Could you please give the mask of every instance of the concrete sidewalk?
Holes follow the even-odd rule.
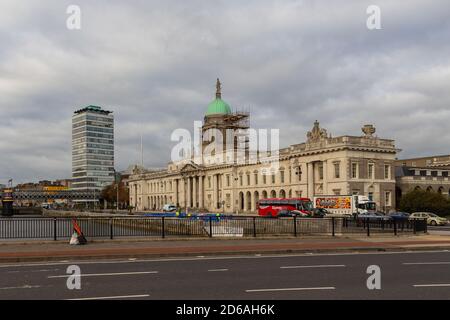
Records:
[[[51,241],[21,243],[5,242],[0,242],[0,263],[11,262],[102,259],[139,258],[174,257],[179,256],[257,254],[269,254],[323,252],[381,251],[421,250],[450,249],[450,236],[421,235],[419,236],[396,236],[386,237],[382,236],[366,237],[307,238],[233,239],[196,239],[156,240],[152,239],[142,240],[115,240],[91,242],[84,246],[70,246],[67,241],[49,242]]]

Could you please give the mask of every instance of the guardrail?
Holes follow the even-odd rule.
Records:
[[[70,238],[73,232],[72,219],[76,219],[84,234],[88,238],[99,238],[150,237],[160,238],[173,237],[247,237],[270,236],[302,236],[313,235],[334,236],[348,234],[360,234],[369,236],[374,233],[382,233],[391,234],[427,232],[426,220],[386,221],[376,221],[365,219],[323,218],[299,218],[295,217],[281,218],[249,217],[225,217],[203,216],[178,218],[164,217],[95,217],[53,218],[41,217],[37,218],[13,217],[0,219],[0,239],[41,239],[54,240]]]

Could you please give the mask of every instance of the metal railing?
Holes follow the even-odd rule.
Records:
[[[88,238],[113,238],[153,237],[157,238],[176,237],[247,237],[270,236],[302,236],[315,235],[332,236],[350,234],[370,235],[383,233],[396,235],[404,233],[412,233],[427,232],[426,220],[386,220],[353,219],[343,218],[300,218],[296,217],[278,218],[252,217],[222,217],[207,216],[203,217],[187,217],[183,218],[173,217],[80,217],[72,218],[22,217],[0,218],[0,239],[41,239],[54,240],[70,238],[73,232],[72,219],[76,219],[84,235]]]

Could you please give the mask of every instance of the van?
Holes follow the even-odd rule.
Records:
[[[177,209],[175,205],[171,204],[167,204],[163,206],[163,211],[166,212],[173,212],[177,210],[175,209]]]

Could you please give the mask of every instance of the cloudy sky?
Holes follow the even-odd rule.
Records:
[[[395,139],[401,157],[449,154],[450,87],[450,2],[446,0],[361,0],[323,1],[205,0],[201,1],[97,0],[0,0],[0,184],[12,177],[17,182],[71,177],[71,117],[74,110],[88,104],[99,105],[115,112],[116,162],[119,170],[139,161],[140,134],[143,133],[145,166],[161,167],[169,160],[171,147],[170,134],[176,128],[192,129],[194,120],[201,120],[215,93],[215,79],[219,76],[223,84],[223,98],[235,109],[251,110],[251,126],[258,128],[280,128],[281,146],[303,142],[315,118],[333,135],[360,135],[362,124],[374,123],[379,137]],[[81,7],[81,30],[68,30],[66,8],[72,4]],[[368,30],[366,8],[372,4],[381,7],[381,30]]]

